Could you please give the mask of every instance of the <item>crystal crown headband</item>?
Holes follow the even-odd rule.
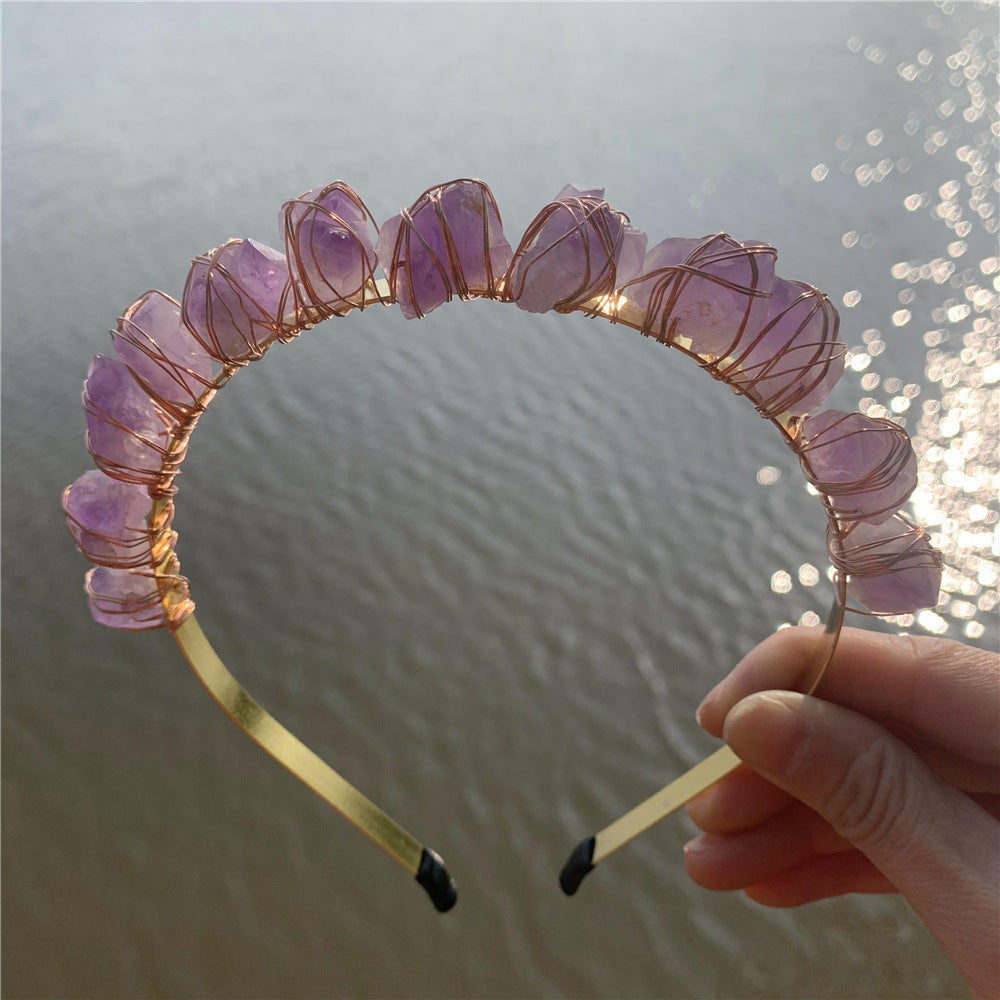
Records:
[[[845,346],[837,340],[839,317],[826,295],[809,285],[775,276],[776,250],[719,233],[698,239],[667,238],[647,251],[647,237],[597,191],[567,187],[537,215],[512,253],[492,191],[480,180],[460,179],[430,189],[378,231],[369,209],[349,186],[338,180],[284,204],[280,216],[286,255],[250,239],[233,239],[193,260],[180,303],[160,291],[148,291],[127,308],[111,338],[116,357],[95,356],[83,388],[87,446],[97,465],[66,488],[62,501],[70,530],[83,554],[95,564],[85,582],[92,615],[101,624],[128,630],[168,627],[198,677],[239,727],[413,874],[441,912],[455,904],[456,889],[441,860],[330,768],[251,698],[217,657],[195,618],[188,582],[180,573],[172,524],[175,478],[200,414],[237,370],[324,319],[375,305],[398,305],[406,318],[420,318],[451,299],[493,298],[532,312],[581,312],[630,327],[689,356],[709,374],[749,400],[796,454],[828,514],[827,540],[835,591],[827,624],[818,632],[814,662],[798,688],[813,691],[836,646],[849,595],[875,614],[898,614],[937,604],[942,562],[923,532],[899,511],[916,485],[916,461],[907,433],[894,422],[820,407],[844,369]],[[568,895],[598,862],[731,770],[740,761],[726,746],[600,832],[578,844],[559,876]]]

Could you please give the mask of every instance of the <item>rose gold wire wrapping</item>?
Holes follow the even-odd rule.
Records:
[[[862,521],[845,526],[831,516],[827,532],[827,549],[838,578],[850,577],[865,579],[917,569],[933,569],[939,572],[944,564],[942,554],[926,543],[927,535],[925,531],[900,512],[896,512],[890,523],[898,525],[899,529],[896,534],[873,542],[852,544],[852,535]],[[850,606],[846,610],[873,618],[895,613],[871,611]]]
[[[94,457],[98,468],[113,479],[146,486],[150,499],[150,511],[143,537],[133,540],[97,534],[80,525],[95,536],[125,547],[136,549],[136,558],[124,560],[90,560],[109,568],[129,571],[131,579],[149,579],[149,589],[126,600],[98,590],[93,570],[86,576],[86,590],[99,603],[104,613],[140,618],[146,614],[146,625],[129,625],[131,629],[179,626],[194,610],[188,579],[179,573],[179,561],[174,551],[178,536],[171,528],[174,510],[175,479],[186,453],[188,442],[201,414],[219,389],[230,379],[238,367],[230,364],[210,382],[182,419],[174,420],[160,414],[170,434],[166,446],[156,445],[117,421],[110,420],[106,413],[87,401],[88,410],[107,422],[132,434],[161,455],[161,465],[157,474]],[[149,337],[149,351],[159,356],[167,366],[171,364]],[[159,414],[158,396],[150,396]]]
[[[72,487],[68,485],[63,492],[63,506],[66,519],[71,525],[71,531],[76,539],[72,526],[90,538],[103,541],[124,551],[119,554],[97,553],[84,549],[77,537],[77,543],[90,562],[110,568],[123,569],[133,569],[152,565],[152,547],[153,535],[147,521],[140,527],[126,526],[130,534],[126,537],[96,531],[81,522],[66,510],[66,499]]]
[[[161,477],[148,488],[153,505],[148,520],[149,540],[151,557],[150,566],[165,618],[160,624],[175,629],[195,611],[195,605],[190,596],[189,580],[179,573],[180,563],[175,551],[178,535],[171,528],[174,512],[173,496],[176,492],[176,474],[185,455],[190,437],[207,405],[240,368],[236,365],[226,365],[216,378],[209,384],[195,406],[173,428]]]
[[[444,286],[445,302],[450,302],[455,295],[464,300],[480,297],[497,298],[499,290],[499,277],[494,274],[491,257],[491,215],[500,221],[499,208],[488,185],[476,178],[459,178],[445,184],[432,187],[423,192],[408,209],[403,209],[400,214],[402,220],[393,243],[391,260],[382,263],[394,300],[398,297],[398,282],[401,269],[405,277],[408,293],[416,318],[424,318],[425,312],[413,291],[415,284],[412,269],[412,240],[416,240],[433,265]],[[442,199],[450,190],[461,185],[472,185],[476,189],[480,202],[483,220],[482,235],[482,260],[486,269],[486,286],[472,286],[468,282],[452,228],[442,205]],[[416,227],[418,216],[427,211],[433,212],[442,236],[445,259],[441,259],[438,253]]]
[[[339,193],[356,207],[366,225],[369,221],[378,234],[378,227],[373,215],[358,194],[345,182],[339,180],[325,186],[313,197],[300,196],[283,204],[280,216],[292,282],[296,320],[296,327],[283,326],[279,339],[287,342],[304,329],[332,316],[343,316],[355,308],[362,310],[372,302],[378,302],[382,299],[375,288],[375,269],[377,262],[374,251],[359,238],[351,222],[323,205],[323,200],[333,193]],[[323,266],[317,258],[310,238],[308,255],[301,252],[300,234],[307,225],[311,234],[317,218],[326,218],[352,237],[361,261],[361,276],[357,289],[339,290],[323,273]],[[304,210],[300,213],[294,211],[299,205]]]
[[[132,619],[129,624],[120,626],[134,631],[149,630],[165,627],[176,628],[194,612],[187,579],[176,572],[176,556],[166,564],[166,575],[160,576],[153,567],[124,571],[135,581],[146,581],[142,588],[125,597],[105,592],[101,585],[101,567],[92,568],[85,576],[85,591],[105,615]]]
[[[167,626],[168,622],[162,595],[153,571],[133,572],[135,579],[149,579],[149,589],[144,593],[123,598],[103,592],[100,584],[101,578],[98,569],[91,569],[85,576],[85,590],[90,598],[105,615],[120,616],[123,623],[115,627],[136,631],[150,630]],[[125,624],[125,619],[129,619],[129,624]]]
[[[693,252],[682,262],[654,270],[632,279],[620,288],[619,293],[628,297],[636,289],[652,283],[640,332],[668,346],[680,346],[675,341],[676,319],[671,322],[673,312],[688,284],[695,278],[706,280],[747,298],[742,317],[727,350],[719,352],[723,357],[730,355],[740,343],[747,329],[755,299],[767,298],[770,290],[760,288],[761,275],[757,258],[766,255],[776,259],[777,250],[764,244],[741,244],[725,233],[718,233],[703,238]],[[750,269],[750,283],[742,284],[705,269],[709,266],[726,264],[744,257]],[[728,382],[722,370],[712,362],[699,355],[694,354],[700,364],[716,378]]]
[[[286,326],[283,319],[295,305],[292,284],[289,276],[280,298],[275,317],[249,294],[239,281],[219,259],[226,250],[247,241],[231,238],[224,244],[195,258],[187,277],[182,298],[182,317],[186,327],[212,357],[223,364],[243,366],[262,357],[273,342],[281,337],[291,339],[300,329],[293,324]],[[203,300],[205,329],[203,335],[190,319],[188,313],[189,298],[194,300],[196,287],[201,281],[200,267],[204,268]],[[226,320],[228,315],[230,332],[235,334],[235,344],[243,343],[243,350],[233,350],[233,345],[224,344],[218,334],[215,323]]]
[[[708,366],[712,374],[732,387],[737,393],[749,397],[762,417],[770,419],[789,411],[806,398],[827,378],[833,364],[846,354],[847,346],[837,340],[839,332],[839,316],[826,294],[814,287],[801,282],[793,282],[802,289],[801,295],[779,314],[773,317],[750,342],[744,345],[737,356],[730,361]],[[755,349],[763,344],[780,322],[796,308],[804,312],[792,336],[783,335],[773,351],[765,351],[759,359],[754,358]],[[810,333],[815,339],[799,343],[798,339],[817,315],[821,317],[820,330]],[[762,385],[770,381],[778,383],[771,392],[762,391]],[[809,381],[788,377],[809,372]],[[809,302],[808,310],[801,310],[803,302]]]
[[[134,322],[133,318],[151,296],[156,295],[161,296],[180,309],[180,303],[165,293],[152,290],[145,293],[128,307],[118,322],[118,336],[150,359],[178,389],[180,395],[190,397],[190,402],[181,403],[167,398],[153,389],[147,380],[141,377],[131,365],[126,364],[134,380],[153,401],[176,422],[184,421],[195,412],[200,413],[214,396],[216,381],[205,377],[187,366],[180,365],[169,359],[156,340]],[[202,387],[200,392],[192,392],[192,384]]]
[[[90,415],[134,438],[147,448],[161,456],[161,463],[157,472],[146,469],[124,465],[104,456],[94,453],[89,443],[90,439],[89,430],[87,435],[88,447],[98,468],[111,477],[126,482],[153,487],[162,480],[174,477],[184,457],[184,449],[173,450],[170,444],[166,445],[160,444],[135,431],[126,424],[114,418],[104,410],[85,397],[85,412]],[[163,423],[165,431],[169,432],[175,424],[157,407],[156,414]]]
[[[624,241],[629,217],[624,213],[612,208],[604,198],[582,194],[578,196],[561,198],[546,205],[527,228],[514,254],[504,282],[503,301],[517,301],[523,293],[532,269],[564,242],[580,239],[587,264],[578,287],[552,305],[552,311],[564,313],[580,310],[591,317],[600,314],[604,303],[617,290],[617,270],[615,259]],[[529,258],[532,248],[549,224],[561,225],[568,222],[569,227],[536,255]],[[598,264],[596,272],[592,270],[595,260]],[[611,232],[613,224],[618,233]]]
[[[168,435],[165,446],[140,435],[87,400],[87,412],[133,436],[162,457],[156,474],[94,456],[98,467],[110,477],[147,486],[152,506],[148,521],[149,560],[142,566],[128,569],[131,581],[149,580],[149,588],[123,598],[99,591],[101,576],[88,575],[87,590],[105,614],[126,616],[142,624],[129,624],[129,628],[177,627],[194,612],[188,580],[179,572],[179,561],[174,550],[178,535],[171,530],[176,475],[184,458],[190,436],[206,406],[239,368],[263,355],[276,338],[280,323],[247,293],[217,259],[223,250],[242,241],[234,240],[195,260],[184,288],[187,296],[199,263],[205,266],[205,318],[209,344],[185,321],[186,328],[223,369],[211,380],[171,360],[155,339],[131,321],[146,296],[131,305],[119,322],[119,335],[146,355],[175,383],[190,393],[186,378],[203,388],[186,403],[167,400],[129,367],[129,374],[150,400]],[[234,308],[243,314],[232,326],[248,349],[230,359],[214,328],[213,310],[216,306],[231,315]],[[290,302],[292,284],[289,278],[279,299],[278,318],[284,315]],[[252,336],[258,328],[266,331],[263,340]],[[214,283],[219,282],[224,290],[216,297]],[[297,334],[299,328],[288,325],[284,331]]]
[[[881,418],[865,418],[869,426],[845,429],[845,425],[859,415],[853,412],[846,414],[807,440],[800,440],[797,449],[802,467],[808,481],[818,490],[829,513],[842,527],[845,534],[853,522],[860,520],[871,520],[897,511],[909,494],[895,498],[890,494],[882,507],[849,514],[828,502],[827,498],[860,496],[889,490],[914,454],[909,436],[902,427],[890,420]],[[885,455],[862,476],[854,480],[841,481],[824,479],[815,472],[810,460],[810,452],[866,434],[889,434],[890,444]]]
[[[900,559],[842,549],[851,527],[834,512],[828,497],[879,490],[892,480],[905,460],[905,432],[899,429],[891,453],[862,479],[852,483],[826,483],[809,468],[810,443],[800,439],[797,420],[776,419],[821,383],[842,346],[836,342],[839,321],[826,296],[806,284],[793,302],[754,334],[748,327],[753,300],[764,296],[757,259],[776,252],[763,244],[740,244],[724,233],[705,237],[683,262],[640,275],[617,290],[615,259],[629,218],[592,194],[564,198],[547,205],[527,228],[503,280],[493,273],[490,256],[489,210],[500,216],[492,191],[481,181],[465,178],[427,189],[402,216],[387,274],[392,289],[401,270],[410,281],[410,242],[415,238],[441,277],[448,298],[481,295],[515,301],[530,269],[564,240],[581,240],[586,266],[578,288],[555,303],[555,311],[602,313],[692,357],[714,377],[752,400],[761,415],[775,423],[802,462],[807,476],[820,493],[830,516],[831,557],[838,572],[877,573]],[[218,258],[225,249],[240,241],[232,240],[195,260],[206,268],[205,303],[209,344],[187,323],[193,334],[216,359],[225,358],[225,370],[212,381],[200,380],[205,392],[182,408],[157,394],[139,377],[135,381],[172,420],[169,444],[164,448],[135,433],[137,438],[163,456],[160,472],[151,483],[146,472],[98,460],[99,467],[114,478],[146,484],[155,503],[156,527],[151,516],[150,547],[159,549],[161,559],[172,558],[176,534],[170,531],[175,477],[200,412],[238,368],[263,355],[274,339],[291,339],[307,324],[385,299],[374,290],[373,260],[347,221],[318,203],[333,190],[346,196],[367,221],[374,221],[363,201],[344,182],[334,182],[312,198],[294,199],[283,206],[285,240],[302,284],[290,280],[283,294],[277,322],[243,290]],[[675,341],[671,313],[688,282],[697,276],[746,297],[740,321],[723,356],[709,359]],[[354,239],[364,270],[358,287],[338,296],[336,305],[322,302],[298,239],[304,226],[323,216],[343,227]],[[461,184],[475,184],[482,204],[483,261],[488,272],[485,288],[470,287],[441,199],[446,190]],[[212,289],[216,281],[234,290],[224,307],[236,302],[243,309],[234,326],[241,333],[247,355],[229,358],[214,331]],[[146,334],[129,326],[132,307],[122,319],[122,335],[181,383],[175,366]],[[518,288],[509,279],[543,231],[557,215],[568,215],[569,228],[524,265]],[[618,307],[633,288],[654,283],[640,323],[627,321]],[[796,327],[776,341],[774,352],[758,359],[753,356],[774,328],[794,307],[801,310]],[[433,212],[443,238],[443,260],[414,225],[422,212]],[[745,284],[711,272],[708,267],[745,258],[750,272]],[[798,338],[818,314],[822,317],[813,340],[798,344]],[[167,573],[160,576],[185,597],[187,580]],[[132,430],[97,410],[99,416],[130,434]],[[779,382],[773,393],[760,391],[769,378]],[[294,220],[289,206],[304,205],[307,211]],[[259,327],[267,330],[263,337],[242,335]],[[809,379],[794,380],[790,376],[809,372]],[[184,288],[187,297],[195,265]],[[184,377],[197,375],[184,367]],[[424,314],[415,300],[417,316]]]
[[[190,587],[188,579],[179,572],[180,567],[179,560],[173,549],[177,539],[177,533],[173,532],[168,536],[161,532],[160,539],[169,538],[169,550],[164,552],[163,558],[158,562],[154,560],[154,565],[152,570],[165,616],[167,627],[174,629],[186,620],[195,610],[195,605],[190,595]]]
[[[120,627],[135,631],[165,627],[176,628],[194,612],[195,606],[191,599],[188,579],[179,573],[179,561],[174,551],[178,535],[170,527],[173,515],[173,504],[169,496],[153,501],[144,534],[145,559],[142,564],[128,567],[113,565],[105,559],[85,575],[85,591],[103,615],[113,618],[120,616],[122,620]]]
[[[762,417],[775,423],[790,442],[788,424],[778,419],[807,398],[833,373],[834,366],[846,354],[846,345],[838,341],[839,317],[825,293],[801,282],[792,283],[801,287],[803,293],[780,313],[769,320],[758,333],[741,342],[740,335],[734,337],[725,356],[717,358],[708,357],[687,348],[673,339],[669,310],[679,294],[679,288],[667,272],[678,270],[704,277],[732,290],[752,296],[761,294],[758,289],[729,282],[686,264],[654,271],[631,280],[621,288],[615,300],[603,309],[612,323],[621,323],[687,355],[714,378],[728,385],[734,393],[747,397]],[[792,334],[783,333],[757,360],[753,357],[765,344],[769,335],[792,310],[810,299],[811,304]],[[659,280],[651,295],[648,310],[638,310],[628,299],[628,289],[658,276]],[[823,317],[816,339],[799,342],[799,338],[815,315]],[[750,258],[771,248],[758,245],[740,249]],[[599,302],[595,302],[593,312],[602,311]],[[749,297],[744,323],[750,310]],[[808,379],[795,377],[811,373]],[[730,352],[739,349],[735,357]]]
[[[878,418],[864,418],[866,426],[844,430],[844,425],[864,415],[849,412],[807,439],[802,433],[803,421],[796,418],[786,439],[798,455],[806,477],[817,490],[828,516],[827,547],[839,592],[844,581],[865,579],[923,569],[940,570],[943,564],[942,556],[926,542],[926,532],[906,517],[899,509],[909,495],[909,491],[888,493],[885,503],[870,510],[860,510],[846,513],[837,507],[837,499],[843,497],[862,497],[889,490],[913,457],[912,446],[904,429],[891,421]],[[809,458],[811,451],[841,442],[865,433],[888,433],[890,442],[885,454],[861,475],[851,480],[825,481],[816,475]],[[852,606],[845,608],[853,613],[874,617],[897,613],[890,610],[874,611]],[[880,526],[891,526],[870,541],[857,541]],[[892,514],[888,520],[878,520],[887,513]]]

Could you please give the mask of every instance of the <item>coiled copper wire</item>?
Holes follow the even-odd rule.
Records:
[[[412,269],[416,242],[433,265],[443,285],[447,303],[457,296],[464,300],[480,297],[497,298],[502,276],[494,274],[491,256],[491,216],[500,219],[499,207],[489,186],[477,178],[461,178],[433,187],[423,192],[409,208],[401,211],[402,223],[397,232],[389,258],[380,262],[388,281],[393,300],[398,299],[400,280],[404,279],[416,318],[423,318],[425,311],[413,289],[415,284]],[[482,218],[483,262],[486,268],[486,285],[469,284],[450,223],[443,209],[443,197],[453,188],[471,185],[478,199]],[[427,212],[434,214],[443,239],[445,258],[441,257],[416,228],[418,217]]]
[[[605,301],[615,293],[618,283],[617,278],[616,257],[623,243],[629,218],[622,212],[611,208],[604,199],[590,195],[561,198],[545,206],[528,227],[515,251],[505,281],[503,301],[516,301],[523,294],[530,272],[563,242],[580,240],[586,266],[576,288],[553,304],[552,311],[564,313],[580,310],[591,316],[597,315]],[[547,227],[557,215],[569,216],[570,228],[526,263],[522,263],[536,245]],[[592,261],[598,262],[596,271],[592,270]]]
[[[292,289],[295,311],[292,324],[283,323],[279,339],[287,342],[303,330],[327,318],[345,315],[355,308],[362,310],[373,301],[382,301],[375,287],[376,256],[357,235],[352,224],[322,204],[323,200],[335,191],[354,204],[365,222],[371,224],[377,235],[378,227],[372,214],[358,194],[342,180],[324,186],[312,199],[303,195],[282,205],[280,219],[291,272],[295,279]],[[302,240],[302,235],[307,232],[311,235],[314,227],[321,218],[333,223],[353,239],[361,264],[361,278],[356,288],[340,289],[323,272],[323,268],[314,251],[312,239]],[[302,251],[302,242],[306,242],[306,252]]]

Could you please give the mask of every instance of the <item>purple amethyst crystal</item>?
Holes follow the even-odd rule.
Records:
[[[317,310],[320,317],[339,314],[364,305],[366,288],[373,276],[376,260],[372,239],[372,222],[369,212],[357,194],[345,182],[337,181],[306,193],[282,206],[281,221],[292,279],[301,289],[307,314],[310,308]]]
[[[63,504],[68,526],[83,554],[92,562],[111,567],[125,568],[149,565],[151,561],[150,538],[147,522],[153,503],[145,487],[114,479],[95,469],[84,473],[63,492]]]
[[[909,437],[903,429],[891,421],[837,410],[828,410],[804,419],[801,426],[800,460],[806,476],[816,489],[828,497],[833,510],[842,521],[863,521],[879,524],[889,519],[909,497],[917,483],[917,462]]]
[[[90,570],[85,577],[85,588],[88,595],[92,616],[98,623],[121,629],[140,630],[155,628],[166,625],[168,621],[156,577],[151,569],[144,570],[118,569],[101,566]]]
[[[604,296],[611,296],[638,272],[646,247],[646,234],[629,224],[627,216],[611,208],[603,198],[603,189],[580,190],[569,184],[539,214],[526,231],[514,256],[507,282],[506,297],[514,300],[518,307],[529,312],[570,312]]]
[[[845,536],[839,536],[832,526],[829,533],[828,546],[832,562],[838,571],[848,575],[848,593],[875,614],[901,614],[937,605],[942,575],[942,563],[940,555],[930,544],[924,531],[898,514],[882,523],[857,522]]]
[[[838,341],[839,319],[835,308],[822,292],[804,283],[777,278],[774,282],[762,330],[758,336],[741,346],[737,365],[723,375],[731,375],[732,381],[755,402],[763,416],[773,417],[785,412],[800,415],[819,408],[843,373],[846,346]]]
[[[213,362],[203,347],[182,323],[180,304],[160,291],[149,291],[129,306],[120,320],[113,341],[118,358],[127,365],[133,376],[144,390],[174,416],[180,419],[197,407],[213,376]]]
[[[382,228],[376,247],[377,258],[388,278],[391,290],[406,318],[419,318],[458,294],[460,298],[495,297],[497,286],[511,261],[511,248],[504,235],[498,209],[489,189],[482,181],[463,178],[428,190],[406,211],[387,221]]]
[[[93,358],[84,386],[83,400],[87,421],[87,446],[100,468],[111,477],[133,483],[156,484],[161,477],[161,469],[169,442],[169,421],[136,382],[126,366],[120,361],[98,355]]]
[[[725,233],[696,239],[673,238],[662,241],[646,253],[639,275],[624,289],[626,297],[646,313],[643,332],[667,344],[677,343],[679,337],[687,339],[678,345],[703,357],[719,358],[736,353],[738,346],[757,336],[766,316],[774,273],[776,253],[773,248],[757,242],[739,243]]]
[[[292,306],[291,284],[286,259],[280,252],[250,239],[233,240],[193,261],[185,286],[182,303],[182,317],[186,326],[212,357],[223,363],[245,363],[261,356],[282,331],[285,312]]]

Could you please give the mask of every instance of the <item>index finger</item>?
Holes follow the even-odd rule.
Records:
[[[886,724],[901,727],[966,758],[991,765],[1000,765],[1000,656],[950,640],[931,637],[895,636],[844,627],[834,655],[814,695],[846,707]],[[758,691],[795,687],[808,665],[821,630],[801,627],[780,630],[759,645],[706,697],[698,711],[699,722],[712,734],[720,736],[726,715],[737,702]]]

